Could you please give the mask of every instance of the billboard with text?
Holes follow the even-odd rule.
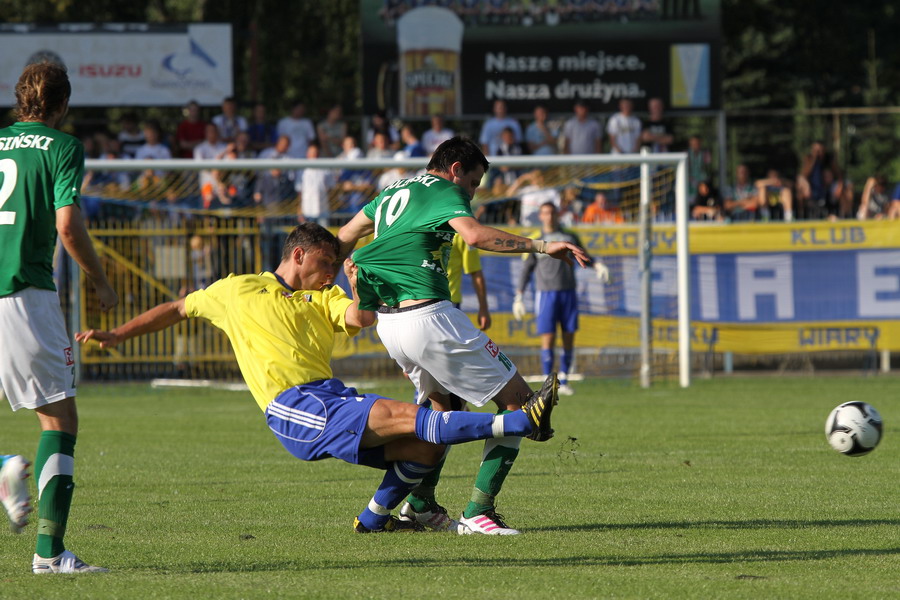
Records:
[[[403,116],[423,117],[436,112],[451,115],[489,113],[493,100],[506,100],[511,113],[529,113],[538,102],[555,112],[569,112],[576,100],[585,100],[597,112],[615,111],[619,99],[630,98],[643,110],[649,97],[661,97],[672,111],[720,108],[720,0],[698,0],[694,2],[587,2],[576,0],[530,3],[477,1],[464,2],[395,0],[362,0],[363,88],[364,110],[369,113],[381,108]]]
[[[5,57],[0,66],[0,104],[14,105],[14,88],[23,68],[33,62],[47,59],[67,66],[72,87],[71,106],[182,106],[192,99],[206,105],[219,104],[223,98],[233,94],[232,51],[231,24],[190,24],[179,26],[157,26],[130,24],[68,24],[55,27],[38,27],[21,24],[5,24],[0,29],[0,53]]]

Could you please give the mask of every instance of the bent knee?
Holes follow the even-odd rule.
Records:
[[[422,456],[420,460],[421,463],[429,466],[435,466],[443,459],[446,447],[442,445],[424,442],[420,451]]]

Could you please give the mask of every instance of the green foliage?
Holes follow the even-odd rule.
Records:
[[[289,456],[272,436],[250,394],[203,390],[152,390],[143,385],[83,385],[78,396],[81,430],[76,453],[76,491],[67,545],[87,561],[114,569],[106,576],[36,578],[28,573],[34,534],[33,523],[22,537],[6,534],[0,549],[1,596],[11,598],[399,598],[751,598],[894,597],[900,556],[897,546],[896,482],[900,472],[897,419],[899,408],[894,377],[751,378],[701,380],[689,389],[661,386],[645,391],[618,381],[581,382],[574,397],[564,397],[553,419],[558,436],[544,445],[526,441],[497,507],[524,536],[497,538],[437,534],[361,536],[351,533],[352,520],[369,499],[380,478],[379,472],[330,460],[305,464]],[[885,419],[885,440],[871,455],[852,460],[826,446],[823,420],[837,403],[857,397],[873,402]],[[465,505],[481,454],[480,442],[453,448],[437,495],[453,514]],[[34,414],[21,410],[0,420],[3,451],[33,455],[37,442]],[[402,398],[410,397],[408,382],[368,385],[364,389]]]

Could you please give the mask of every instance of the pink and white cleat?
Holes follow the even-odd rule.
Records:
[[[519,535],[520,531],[508,527],[503,520],[502,516],[491,510],[491,511],[468,518],[461,516],[459,520],[460,526],[458,530],[460,535],[478,534],[493,535]]]

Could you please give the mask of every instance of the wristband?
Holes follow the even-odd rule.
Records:
[[[547,250],[548,242],[544,240],[538,240],[533,240],[532,249],[532,253],[546,254]]]

